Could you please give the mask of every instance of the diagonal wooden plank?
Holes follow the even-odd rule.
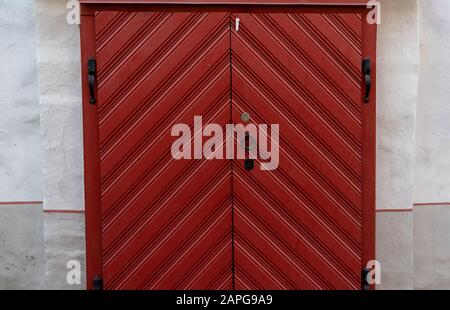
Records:
[[[362,19],[345,16],[335,13],[235,13],[232,18],[240,17],[240,31],[232,31],[232,106],[233,122],[241,124],[240,113],[249,112],[252,124],[280,124],[280,163],[274,171],[260,171],[258,159],[253,170],[246,171],[241,160],[233,161],[233,174],[235,250],[235,283],[238,289],[359,289],[362,249],[363,139],[360,66],[362,43]],[[353,30],[349,25],[358,26]]]

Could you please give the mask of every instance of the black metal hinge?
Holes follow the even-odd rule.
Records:
[[[364,58],[362,62],[362,69],[364,77],[365,89],[364,102],[368,104],[369,100],[371,89],[371,83],[372,85],[371,78],[371,62],[370,58]]]
[[[371,270],[369,268],[365,268],[361,270],[361,289],[364,290],[370,290],[370,284],[368,279],[369,273]]]
[[[89,58],[88,61],[88,79],[90,98],[90,102],[91,104],[95,104],[96,103],[95,92],[96,71],[96,60],[93,58]]]
[[[98,276],[95,276],[92,281],[92,286],[93,290],[103,290],[103,281],[102,277]]]
[[[244,164],[245,169],[249,171],[254,169],[254,160],[252,159],[245,159]]]

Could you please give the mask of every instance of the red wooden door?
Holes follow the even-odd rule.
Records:
[[[374,257],[374,182],[375,96],[373,90],[368,104],[363,103],[361,60],[365,57],[375,58],[375,31],[364,22],[364,9],[355,7],[273,8],[219,7],[211,12],[206,8],[140,7],[138,11],[131,5],[117,11],[93,6],[86,7],[82,17],[83,104],[84,120],[88,288],[96,275],[102,277],[105,289],[356,289],[360,287],[360,272],[366,262]],[[260,170],[261,158],[257,159],[252,170],[244,169],[244,160],[208,159],[175,160],[170,151],[175,138],[170,133],[175,124],[185,123],[192,129],[195,116],[202,116],[204,124],[216,123],[225,128],[226,124],[279,124],[279,161],[275,170]],[[96,104],[91,104],[86,65],[91,56],[97,60]]]
[[[95,15],[96,53],[98,72],[98,116],[101,187],[101,226],[103,279],[106,289],[232,289],[231,204],[231,162],[224,160],[173,160],[171,153],[172,138],[171,129],[174,124],[184,123],[193,126],[194,115],[202,115],[205,122],[224,124],[230,120],[229,14],[197,12],[192,13],[104,11]]]
[[[250,124],[279,124],[279,165],[275,170],[264,171],[260,169],[261,160],[257,160],[253,170],[245,170],[243,160],[235,160],[233,164],[234,252],[235,289],[359,289],[361,284],[363,207],[363,166],[365,161],[372,170],[372,157],[363,153],[363,139],[370,141],[372,133],[364,137],[364,122],[371,122],[364,118],[361,84],[361,63],[363,56],[363,16],[357,12],[346,13],[308,12],[303,13],[283,12],[266,13],[260,10],[253,13],[233,13],[232,44],[232,110],[234,123],[242,123],[241,116],[245,111],[250,117]]]

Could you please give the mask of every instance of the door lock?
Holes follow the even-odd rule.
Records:
[[[244,111],[241,115],[241,121],[246,122],[248,122],[250,120],[250,116],[249,113],[245,112]]]

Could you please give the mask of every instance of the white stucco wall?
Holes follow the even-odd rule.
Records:
[[[37,26],[39,75],[43,160],[43,170],[44,208],[47,212],[43,218],[44,222],[44,230],[45,250],[47,266],[46,273],[46,287],[52,289],[83,289],[85,284],[84,277],[80,285],[68,285],[66,281],[66,262],[76,259],[82,267],[81,271],[84,276],[85,260],[84,214],[72,212],[84,210],[83,171],[82,116],[81,103],[81,75],[79,25],[69,25],[66,21],[66,0],[34,0],[35,6],[35,17]]]
[[[36,32],[34,20],[33,0],[0,0],[0,148],[0,289],[39,289],[45,287],[45,265],[42,217],[42,171],[39,114],[39,100],[36,59]]]
[[[46,271],[45,250],[43,234],[43,221],[42,204],[21,204],[12,205],[4,204],[0,205],[0,290],[13,289],[41,289],[45,288]]]
[[[36,58],[36,48],[34,14],[33,1],[1,0],[0,5],[0,106],[1,111],[0,116],[0,202],[11,201],[42,201],[42,185],[40,136],[39,131],[39,103]]]
[[[66,21],[66,0],[35,0],[36,20],[38,31],[38,58],[42,136],[43,164],[44,210],[82,210],[84,205],[83,180],[83,158],[81,102],[79,25],[69,25]]]
[[[419,12],[420,28],[420,66],[416,134],[415,196],[414,221],[414,283],[416,289],[450,289],[450,139],[450,38],[450,0],[420,0]]]
[[[415,122],[418,87],[419,41],[417,7],[416,0],[383,0],[382,5],[382,22],[379,26],[378,43],[377,136],[377,209],[411,209],[413,204],[415,141]]]
[[[420,0],[420,86],[418,96],[416,141],[415,190],[415,203],[450,202],[450,0]]]
[[[377,289],[412,289],[414,272],[413,265],[413,216],[411,210],[413,206],[415,143],[415,126],[418,85],[419,43],[417,0],[382,0],[381,22],[378,29],[378,37],[377,140],[377,204],[377,216],[376,255],[381,264],[382,282]]]
[[[450,290],[450,230],[449,226],[450,222],[450,205],[435,205],[414,208],[414,232],[413,236],[414,242],[414,289],[425,289]]]

